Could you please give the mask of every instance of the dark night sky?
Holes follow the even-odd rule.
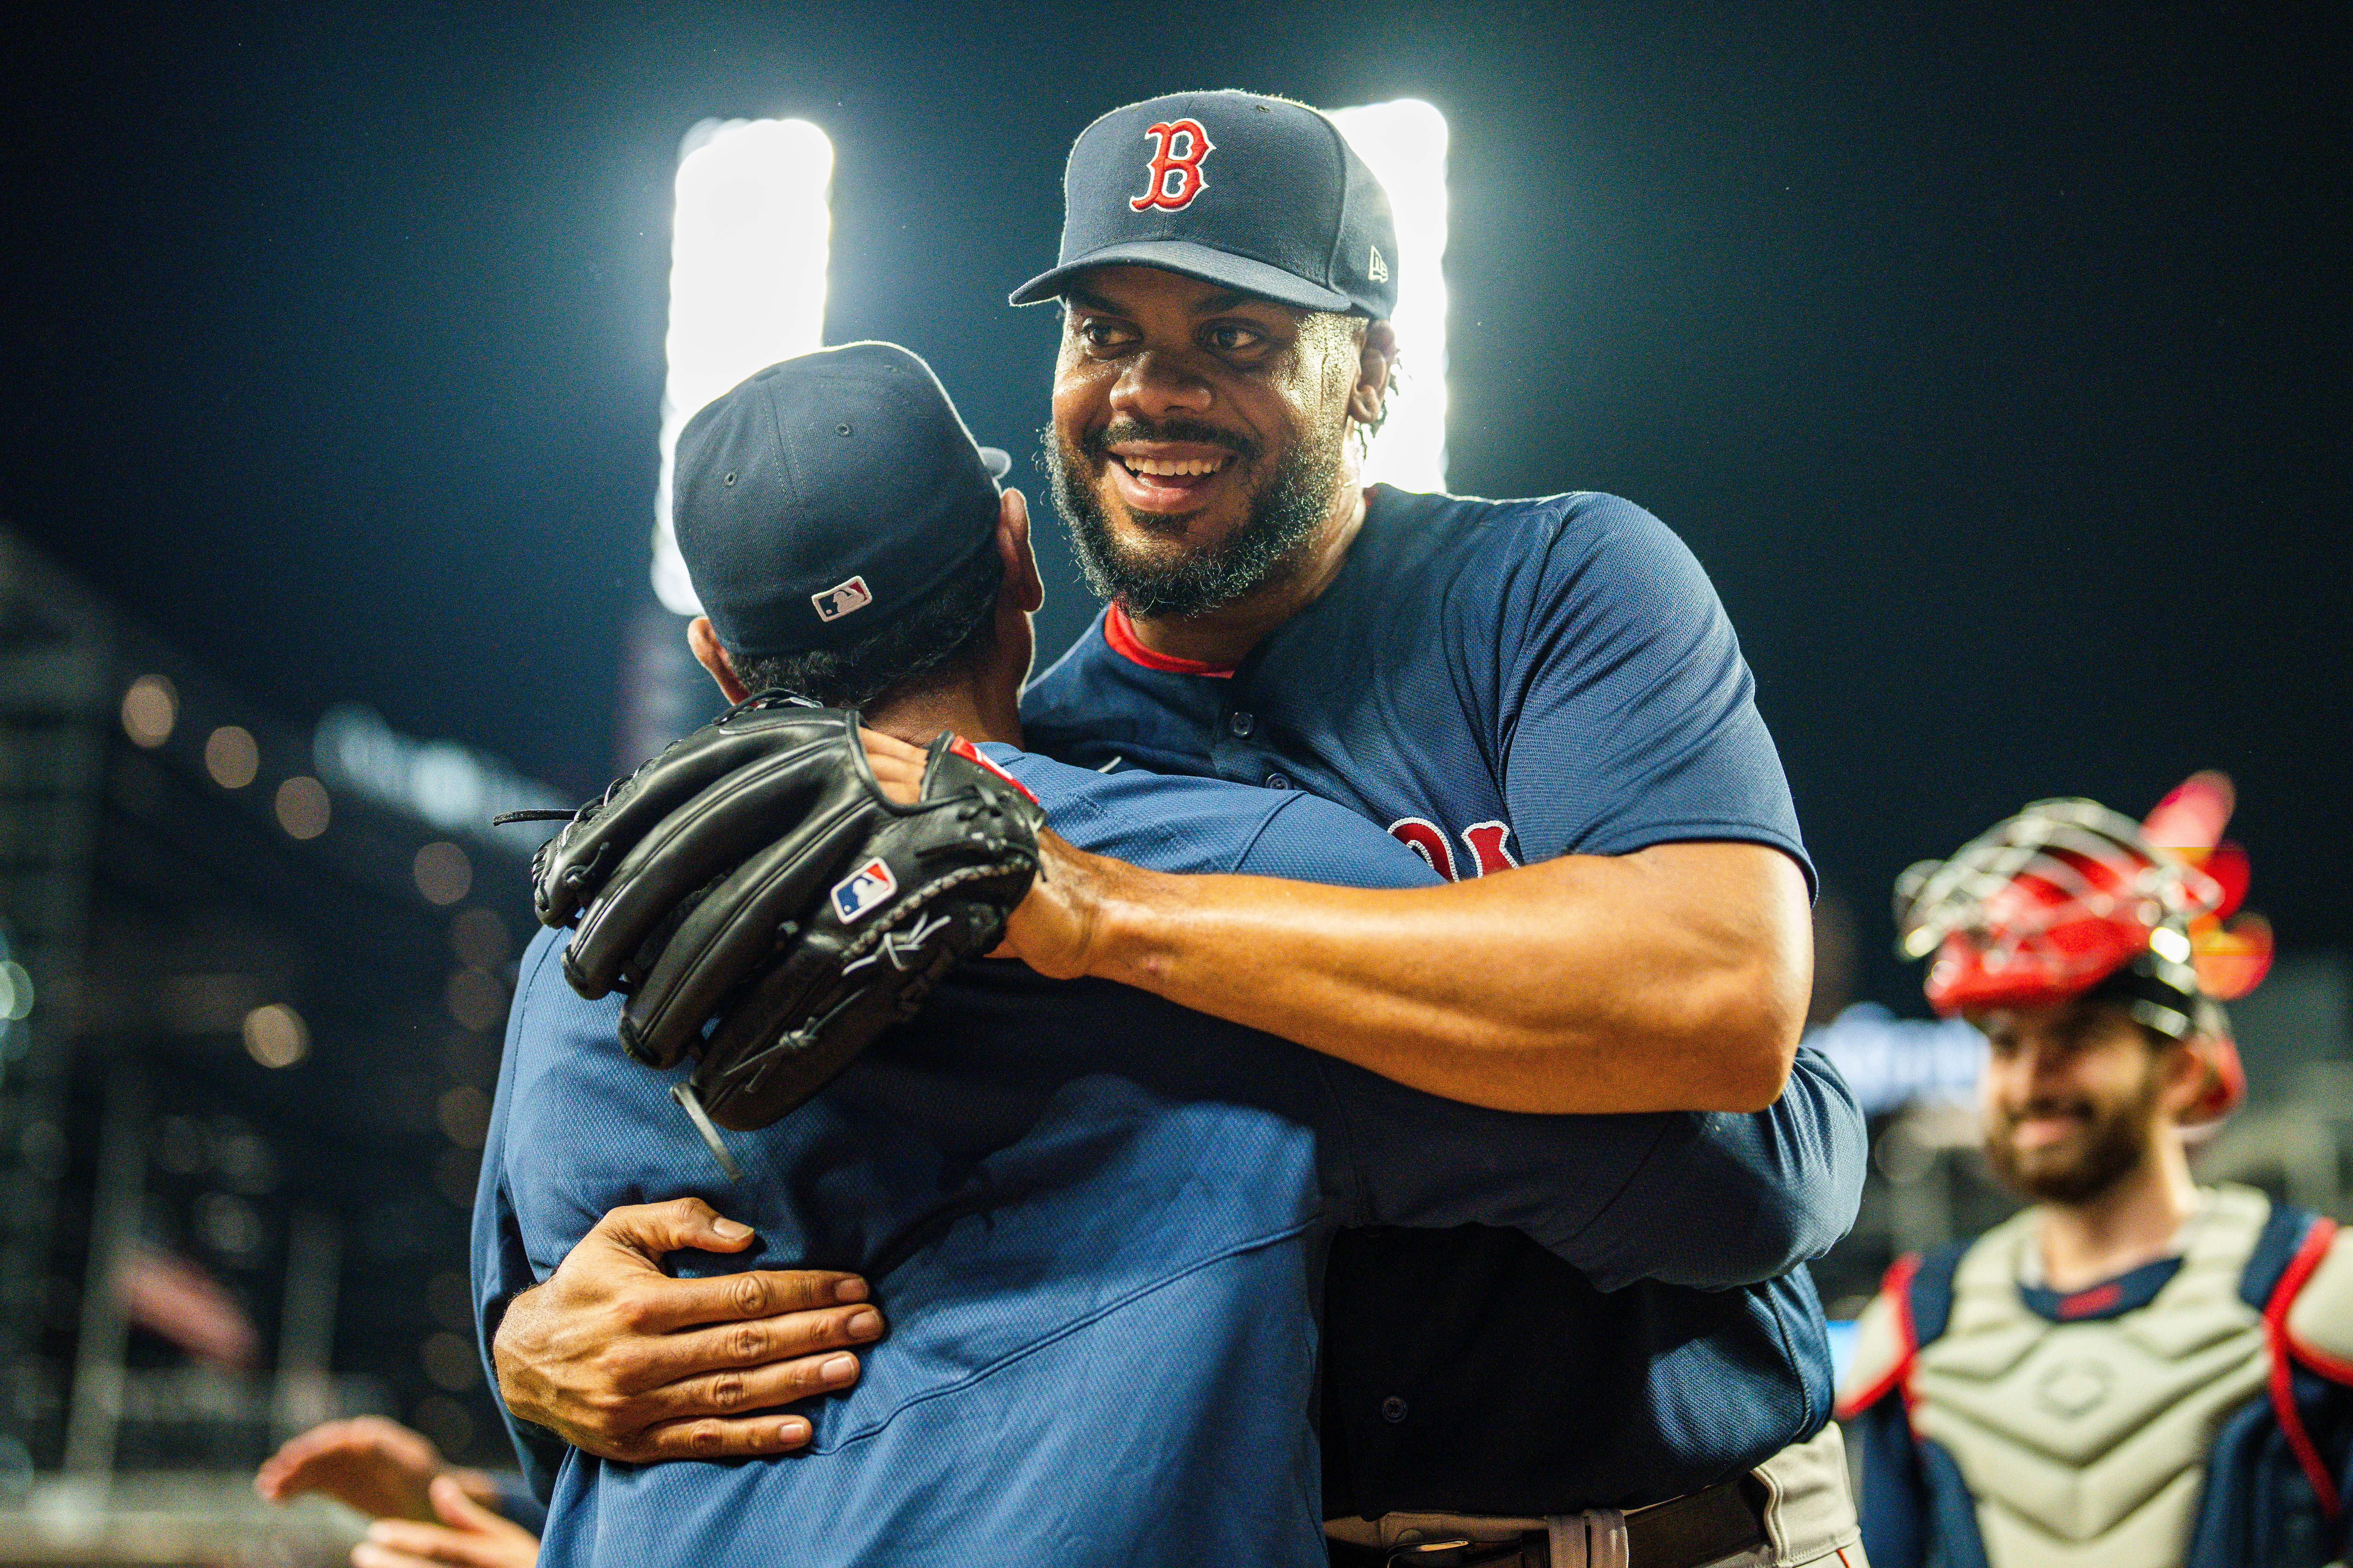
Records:
[[[1883,952],[1887,879],[2034,796],[2083,792],[2135,813],[2197,765],[2237,774],[2257,894],[2290,946],[2353,943],[2346,721],[2353,709],[2346,574],[2348,11],[2210,6],[1235,6],[1161,4],[981,12],[969,6],[183,7],[172,17],[95,7],[9,28],[0,333],[11,404],[0,452],[0,512],[205,662],[298,721],[343,698],[369,701],[409,731],[465,739],[573,789],[603,782],[622,617],[643,600],[667,267],[668,181],[681,132],[706,115],[807,115],[838,147],[829,338],[892,337],[932,359],[982,439],[1026,451],[1042,417],[1051,321],[1002,298],[1051,255],[1067,141],[1102,109],[1175,87],[1240,85],[1332,104],[1425,96],[1453,123],[1453,483],[1479,494],[1617,489],[1665,517],[1708,564],[1741,630],[1826,879],[1861,907],[1866,949]],[[1056,547],[1056,647],[1089,610]],[[1910,982],[1877,958],[1870,989],[1901,1002]]]

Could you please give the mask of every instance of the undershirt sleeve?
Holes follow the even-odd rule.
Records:
[[[1640,507],[1605,496],[1568,512],[1551,541],[1528,597],[1504,703],[1504,794],[1518,837],[1532,859],[1567,854],[1622,854],[1664,841],[1726,839],[1763,843],[1791,855],[1814,880],[1778,754],[1754,702],[1755,685],[1728,618],[1705,573],[1679,538]]]

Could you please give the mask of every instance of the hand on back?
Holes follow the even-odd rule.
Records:
[[[778,1408],[797,1400],[845,1389],[860,1376],[860,1363],[848,1347],[879,1339],[885,1326],[859,1277],[831,1270],[758,1270],[697,1279],[671,1279],[658,1259],[681,1247],[731,1254],[746,1247],[754,1234],[694,1199],[616,1208],[586,1235],[548,1279],[510,1304],[491,1344],[501,1395],[513,1414],[601,1458],[632,1462],[775,1454],[803,1447],[812,1434],[808,1420]]]

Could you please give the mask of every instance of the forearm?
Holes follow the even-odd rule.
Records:
[[[1434,1094],[1503,1110],[1546,1113],[1759,1109],[1778,1096],[1795,1047],[1810,963],[1801,874],[1785,857],[1753,847],[1691,844],[1621,857],[1570,857],[1442,888],[1371,891],[1250,877],[1173,877],[1086,855],[1067,865],[1089,911],[1082,972],[1139,986],[1187,1006],[1273,1033]]]

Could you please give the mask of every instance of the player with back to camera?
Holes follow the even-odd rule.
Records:
[[[1840,1411],[1861,1432],[1864,1537],[1877,1568],[2321,1568],[2348,1549],[2343,1501],[2353,1480],[2353,1252],[2328,1221],[2240,1186],[2195,1184],[2185,1157],[2186,1138],[2229,1114],[2244,1088],[2221,1002],[2253,987],[2269,962],[2269,931],[2257,921],[2225,926],[2247,883],[2244,854],[2219,838],[2232,805],[2227,779],[2201,773],[2137,825],[2087,800],[2043,801],[1989,830],[1947,862],[1910,871],[1897,896],[1907,955],[1936,954],[1926,987],[1938,1012],[1967,1016],[1989,1039],[1982,1103],[1987,1161],[2032,1206],[1985,1236],[1899,1259],[1862,1321]]]
[[[1540,1116],[1458,1104],[1107,981],[1048,979],[1010,960],[972,965],[786,1120],[715,1142],[743,1180],[732,1187],[659,1076],[622,1054],[659,984],[592,1002],[577,994],[602,923],[651,859],[683,848],[658,827],[637,840],[567,945],[545,931],[523,960],[476,1215],[476,1287],[487,1321],[575,1248],[613,1205],[683,1193],[721,1200],[760,1237],[744,1261],[818,1259],[860,1268],[892,1302],[896,1330],[852,1392],[814,1412],[807,1458],[753,1465],[610,1464],[520,1435],[553,1493],[542,1559],[550,1568],[660,1556],[699,1563],[1297,1563],[1323,1561],[1314,1411],[1315,1286],[1324,1245],[1341,1223],[1513,1226],[1606,1289],[1657,1280],[1696,1293],[1778,1276],[1843,1232],[1860,1184],[1861,1119],[1825,1061],[1810,1053],[1774,1107],[1754,1112]],[[952,731],[982,747],[936,745],[917,777],[884,764],[857,792],[942,800],[959,778],[1013,810],[1020,789],[1075,843],[1176,872],[1238,872],[1394,888],[1434,884],[1435,873],[1397,840],[1328,801],[1212,780],[1079,769],[1021,752],[1018,706],[1040,590],[1020,495],[999,491],[922,362],[887,344],[851,344],[772,366],[696,416],[680,441],[679,540],[710,619],[697,623],[698,650],[737,709],[704,738],[783,733],[786,761],[833,749],[829,769],[863,767],[849,714],[745,700],[768,650],[823,648],[845,688],[880,682],[865,722],[904,743]],[[1765,1562],[1763,1537],[1725,1489],[1630,1524],[1647,1563]],[[681,763],[704,754],[690,741],[599,803],[542,857],[542,886]],[[831,891],[855,922],[874,889],[913,884],[923,858],[859,864]],[[833,585],[855,579],[866,624],[848,644],[828,611]],[[713,782],[704,805],[723,815],[744,797],[742,768]],[[1423,1557],[1431,1562],[1521,1562],[1519,1546]]]
[[[1393,361],[1396,242],[1385,196],[1328,120],[1285,100],[1213,91],[1154,99],[1097,120],[1072,148],[1060,263],[1015,297],[1063,306],[1046,454],[1058,501],[1107,612],[1023,698],[1029,743],[1082,766],[1203,775],[1321,795],[1389,830],[1452,886],[1394,892],[1172,874],[1059,849],[1013,922],[1012,948],[1044,973],[1111,977],[1454,1098],[1521,1111],[1753,1110],[1786,1083],[1809,989],[1808,865],[1784,778],[1731,627],[1699,564],[1663,525],[1624,500],[1587,492],[1499,502],[1362,485],[1357,441],[1382,419]],[[1529,1519],[1590,1511],[1594,1521],[1739,1478],[1783,1562],[1831,1561],[1853,1537],[1819,1304],[1805,1273],[1711,1296],[1641,1287],[1607,1294],[1515,1232],[1345,1232],[1334,1249],[1326,1306],[1323,1429],[1335,1560],[1375,1562],[1432,1511],[1477,1538],[1517,1539]],[[515,1412],[603,1453],[744,1452],[765,1426],[708,1395],[714,1365],[750,1372],[824,1331],[775,1308],[805,1288],[779,1273],[742,1313],[764,1342],[740,1354],[664,1360],[666,1341],[631,1332],[612,1302],[668,1289],[628,1248],[603,1245],[510,1311],[493,1344],[502,1390]],[[657,1221],[617,1215],[644,1251],[712,1236],[705,1220]]]

